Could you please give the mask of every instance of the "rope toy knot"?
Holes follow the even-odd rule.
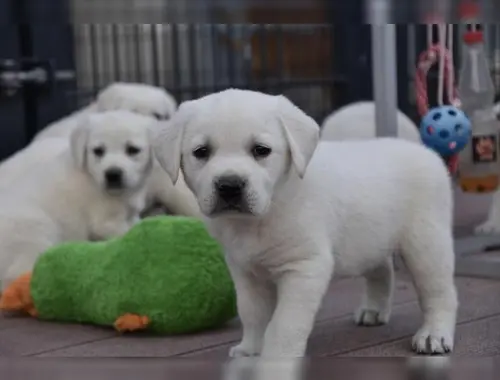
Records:
[[[431,63],[431,65],[437,61],[438,56],[434,50],[430,50],[427,55],[429,60]]]
[[[460,99],[456,98],[452,101],[452,105],[457,108],[460,109],[462,108],[462,101],[461,103]]]
[[[428,72],[432,66],[435,62],[431,60],[424,60],[418,63],[418,65],[419,69],[423,71]]]

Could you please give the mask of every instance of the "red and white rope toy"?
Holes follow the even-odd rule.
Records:
[[[431,67],[437,63],[439,64],[438,87],[437,101],[439,106],[444,106],[444,86],[446,81],[447,97],[449,102],[457,108],[461,108],[461,103],[458,97],[458,90],[455,84],[455,74],[452,51],[453,43],[453,24],[448,25],[448,27],[444,24],[438,24],[438,35],[439,39],[437,44],[433,44],[433,28],[434,24],[427,24],[427,50],[421,53],[419,57],[415,80],[416,100],[418,111],[422,118],[429,112],[429,106],[427,84],[427,76]],[[458,165],[458,155],[449,158],[448,166],[451,173],[455,173]],[[448,29],[448,41],[446,42],[447,27]]]
[[[461,102],[458,98],[458,91],[455,82],[453,56],[451,52],[453,43],[453,25],[448,25],[448,47],[446,47],[446,25],[438,25],[439,29],[439,42],[433,45],[433,24],[427,26],[427,34],[428,46],[427,50],[421,53],[419,57],[415,80],[417,105],[420,116],[423,117],[429,110],[427,84],[427,76],[430,69],[434,64],[439,63],[438,92],[438,103],[441,107],[444,103],[443,97],[444,95],[444,84],[446,81],[447,87],[447,96],[452,105],[460,109]]]

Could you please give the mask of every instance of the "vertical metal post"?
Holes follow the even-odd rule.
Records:
[[[397,78],[396,55],[396,28],[395,24],[390,24],[390,16],[391,0],[371,0],[366,2],[367,9],[372,31],[372,56],[373,76],[374,98],[376,106],[376,133],[377,137],[386,137],[397,136]]]

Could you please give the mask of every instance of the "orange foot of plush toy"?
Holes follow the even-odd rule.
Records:
[[[121,332],[132,331],[143,330],[147,328],[150,322],[149,318],[147,316],[143,316],[135,314],[128,313],[121,316],[115,321],[114,326],[117,331]]]
[[[0,299],[0,310],[15,312],[24,312],[34,317],[38,315],[34,305],[30,290],[30,283],[32,275],[31,272],[20,276],[15,280],[4,290]]]

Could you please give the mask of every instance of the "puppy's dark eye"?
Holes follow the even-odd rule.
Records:
[[[251,152],[252,154],[255,159],[261,159],[266,157],[270,155],[272,151],[272,149],[264,145],[258,144],[257,144],[253,146]]]
[[[154,113],[152,114],[157,120],[161,121],[168,120],[170,116],[162,114],[158,113]]]
[[[137,147],[132,145],[128,145],[126,148],[126,154],[130,156],[134,156],[140,153],[141,151],[141,149]]]
[[[209,157],[211,153],[210,147],[206,145],[202,146],[200,146],[195,149],[194,150],[192,153],[195,158],[199,160],[207,160]]]
[[[97,157],[99,158],[104,156],[105,152],[105,151],[104,147],[95,147],[93,150],[93,154]]]

